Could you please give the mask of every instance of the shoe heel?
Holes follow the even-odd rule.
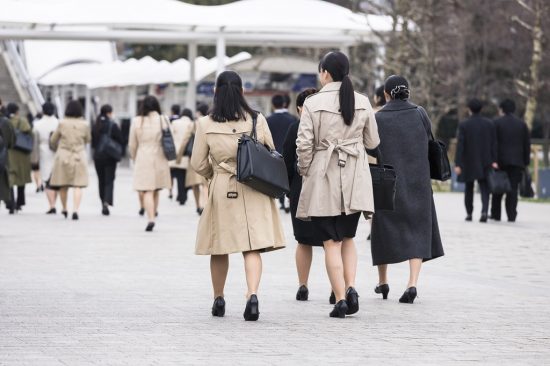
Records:
[[[383,295],[383,299],[386,300],[387,300],[388,296],[388,292],[385,292],[381,295]]]

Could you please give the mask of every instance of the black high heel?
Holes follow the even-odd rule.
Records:
[[[149,222],[146,227],[145,231],[148,232],[152,232],[155,225],[155,223],[153,222]]]
[[[63,211],[61,212],[65,219],[69,218],[68,217],[68,211]]]
[[[214,301],[212,308],[212,315],[218,317],[223,317],[225,313],[225,301],[223,297],[219,296]]]
[[[390,289],[388,284],[381,284],[383,285],[378,285],[376,286],[374,291],[378,294],[382,294],[384,300],[386,300]]]
[[[308,289],[305,285],[301,285],[298,290],[298,291],[296,295],[296,300],[301,301],[307,301],[308,299],[309,290]]]
[[[346,302],[348,306],[348,310],[346,311],[346,315],[351,315],[357,313],[359,310],[359,302],[358,300],[359,296],[357,292],[353,287],[349,287],[346,294]]]
[[[399,300],[400,303],[406,303],[413,304],[415,299],[417,296],[417,291],[416,287],[409,287],[404,293]]]
[[[72,215],[72,220],[79,220],[79,216],[78,213],[74,212]]]
[[[259,317],[259,304],[258,300],[257,295],[253,294],[253,296],[252,294],[247,302],[243,316],[244,316],[245,321],[257,321]]]
[[[107,204],[104,204],[102,208],[102,215],[107,216],[111,215],[110,214],[110,212]]]
[[[144,216],[145,210],[144,208],[141,208],[138,213],[140,216]]]
[[[46,212],[47,215],[56,214],[56,208],[51,208],[50,210]]]
[[[345,318],[346,314],[348,310],[348,306],[345,300],[340,300],[334,307],[332,311],[330,312],[329,316],[335,318]]]
[[[331,291],[331,293],[329,299],[329,303],[333,305],[336,304],[336,300],[335,296],[334,291]]]

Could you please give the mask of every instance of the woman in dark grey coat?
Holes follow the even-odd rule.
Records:
[[[413,303],[416,296],[416,286],[422,262],[444,255],[432,193],[428,155],[428,141],[431,128],[431,124],[424,109],[408,101],[410,92],[407,80],[403,77],[394,75],[387,79],[384,86],[387,103],[376,115],[381,144],[379,148],[385,164],[393,165],[397,174],[395,205],[395,211],[376,211],[372,222],[371,247],[373,264],[378,266],[379,283],[375,290],[386,299],[389,289],[387,278],[387,265],[408,260],[410,265],[410,276],[407,289],[399,301],[405,303]]]

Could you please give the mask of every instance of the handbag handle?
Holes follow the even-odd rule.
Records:
[[[370,155],[376,158],[377,159],[377,163],[376,165],[381,168],[385,167],[384,166],[382,154],[380,147],[380,146],[375,147],[377,148],[371,149],[366,149],[368,155]]]
[[[435,139],[432,131],[431,128],[428,128],[431,124],[425,113],[423,113],[424,110],[417,106],[416,110],[420,115],[421,119],[427,134],[428,134],[428,137],[431,138],[432,141],[435,141]]]
[[[252,126],[251,137],[257,144],[257,114],[252,116]]]

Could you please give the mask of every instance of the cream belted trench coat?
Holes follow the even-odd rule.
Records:
[[[311,96],[305,101],[299,128],[297,142],[298,170],[303,177],[303,184],[296,217],[307,221],[312,217],[325,217],[364,212],[367,219],[374,211],[372,180],[365,149],[375,149],[380,143],[373,109],[367,97],[355,92],[355,115],[351,126],[346,126],[340,113],[339,96],[340,82],[332,82],[323,87],[319,93]]]
[[[196,242],[196,255],[219,255],[256,250],[267,251],[284,248],[284,235],[278,209],[274,199],[238,182],[236,178],[236,158],[239,138],[244,134],[250,134],[252,129],[252,119],[249,115],[246,121],[238,121],[221,123],[213,121],[208,115],[196,121],[197,127],[191,161],[191,165],[196,172],[209,180],[209,198],[200,219]],[[257,135],[260,142],[274,149],[274,144],[265,117],[258,114],[257,123]]]

